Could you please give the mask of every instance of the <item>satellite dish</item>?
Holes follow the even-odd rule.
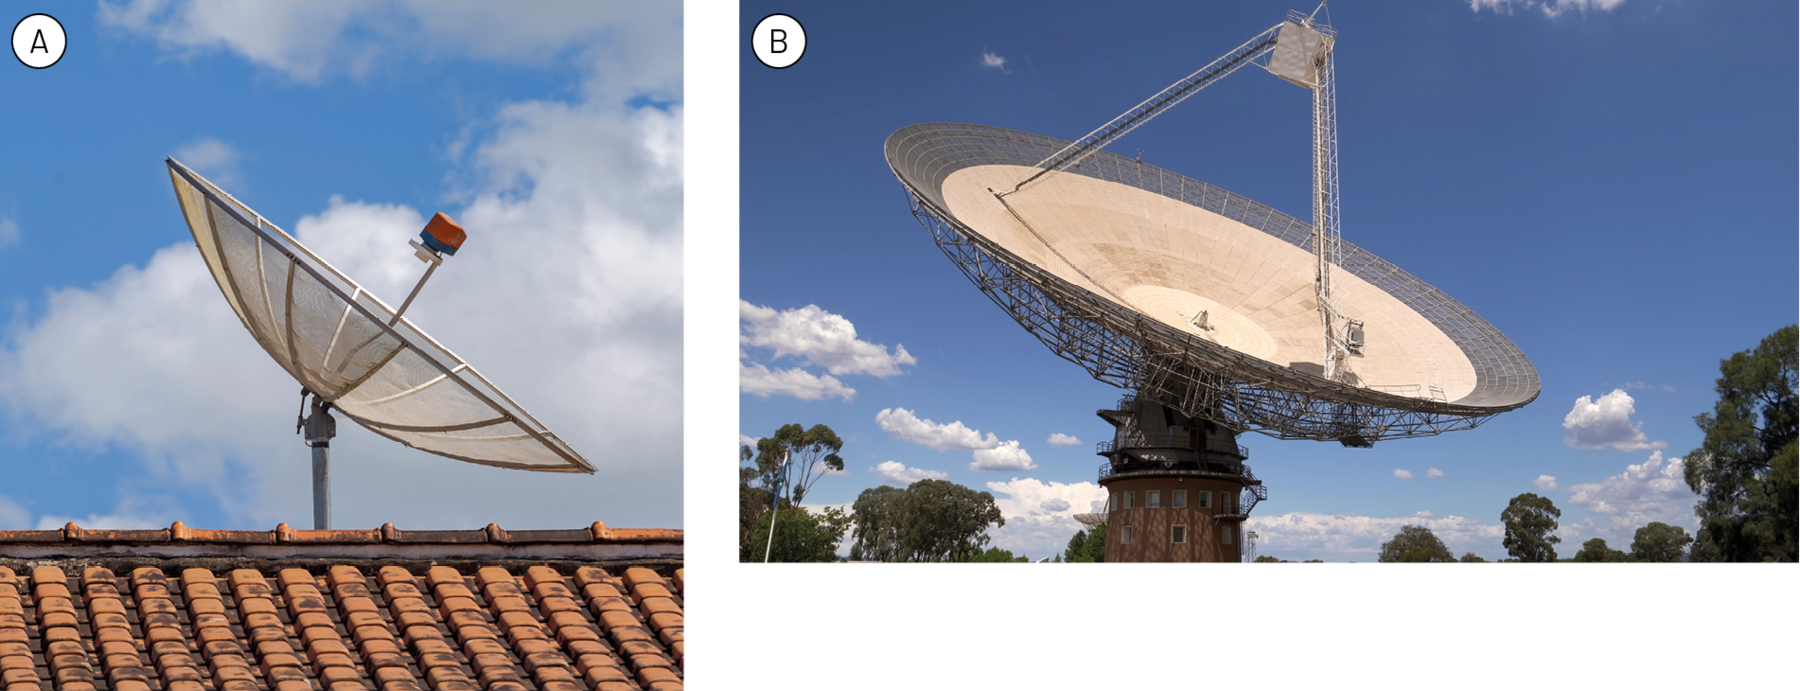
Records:
[[[1000,203],[989,190],[1014,183],[1069,142],[1019,131],[969,124],[922,124],[899,130],[885,143],[889,165],[912,197],[913,212],[967,277],[1038,339],[1097,378],[1182,411],[1217,411],[1217,422],[1286,439],[1340,440],[1353,435],[1369,442],[1474,427],[1493,415],[1526,405],[1540,392],[1536,371],[1515,345],[1485,320],[1440,290],[1363,249],[1345,241],[1338,283],[1339,300],[1361,320],[1361,354],[1353,356],[1355,384],[1322,376],[1311,225],[1218,187],[1105,151]]]
[[[462,229],[440,212],[412,245],[429,268],[397,312],[276,226],[172,157],[166,162],[187,223],[206,264],[231,308],[259,345],[303,387],[302,396],[312,398],[312,414],[304,420],[305,438],[314,451],[316,528],[329,528],[328,445],[335,432],[332,409],[379,435],[423,451],[470,463],[541,472],[595,472],[590,463],[466,362],[402,316],[432,272],[462,241]]]
[[[967,278],[1041,342],[1097,378],[1134,392],[1099,415],[1116,427],[1113,441],[1099,443],[1100,480],[1111,492],[1196,493],[1183,515],[1221,539],[1181,540],[1180,552],[1150,552],[1141,538],[1120,561],[1155,559],[1237,561],[1237,556],[1200,545],[1232,545],[1235,527],[1268,492],[1250,471],[1235,434],[1249,430],[1284,439],[1312,439],[1368,448],[1377,440],[1431,435],[1475,427],[1495,415],[1524,406],[1539,395],[1539,377],[1522,352],[1493,326],[1438,289],[1339,236],[1333,49],[1337,33],[1318,19],[1298,12],[1087,135],[1072,142],[1009,129],[967,124],[922,124],[898,130],[884,144],[887,163],[908,193],[913,214]],[[1313,222],[1303,221],[1206,183],[1103,150],[1106,145],[1213,83],[1252,64],[1313,93]]]

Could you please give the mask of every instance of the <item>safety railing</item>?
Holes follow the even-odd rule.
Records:
[[[1257,482],[1248,465],[1236,462],[1222,462],[1199,460],[1156,460],[1126,459],[1121,461],[1103,463],[1099,466],[1098,478],[1103,479],[1125,473],[1157,471],[1174,471],[1205,472],[1240,477],[1250,482]]]
[[[1119,450],[1135,448],[1190,450],[1203,450],[1212,454],[1228,454],[1243,458],[1248,458],[1248,448],[1227,439],[1202,439],[1197,446],[1195,437],[1188,435],[1145,435],[1137,434],[1121,439],[1103,441],[1096,444],[1096,453],[1104,455]]]

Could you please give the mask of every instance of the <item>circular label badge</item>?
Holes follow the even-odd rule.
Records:
[[[751,39],[752,46],[758,60],[770,68],[783,69],[796,63],[803,56],[806,46],[806,34],[800,23],[790,16],[783,14],[772,14],[762,19],[755,27]]]
[[[31,14],[18,22],[12,34],[12,47],[16,57],[26,66],[36,69],[44,69],[56,64],[64,54],[66,47],[66,33],[60,22],[48,14]]]

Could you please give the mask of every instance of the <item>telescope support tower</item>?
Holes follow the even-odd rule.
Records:
[[[1167,406],[1133,395],[1122,398],[1114,408],[1096,411],[1100,418],[1115,426],[1114,440],[1097,444],[1097,454],[1109,459],[1099,469],[1099,483],[1107,489],[1105,562],[1236,562],[1242,560],[1242,524],[1257,502],[1267,498],[1267,491],[1244,462],[1249,452],[1235,441],[1237,432],[1203,416],[1189,417]]]

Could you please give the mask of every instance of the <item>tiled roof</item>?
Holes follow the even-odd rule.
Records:
[[[578,531],[397,531],[388,526],[372,531],[200,531],[177,525],[161,530],[92,531],[70,525],[59,531],[0,531],[0,689],[163,691],[302,689],[584,690],[681,689],[683,682],[683,578],[679,555],[681,531],[627,531],[595,526]],[[598,553],[635,541],[674,544],[674,557],[535,558],[517,553],[559,543],[591,545]],[[469,558],[414,558],[404,553],[419,545],[460,545],[465,552],[499,550]],[[313,554],[256,556],[245,548],[307,550]],[[55,556],[21,556],[20,551],[57,551]],[[355,557],[320,556],[335,550],[362,553]]]
[[[0,557],[96,556],[119,554],[174,556],[230,555],[260,558],[343,557],[448,558],[536,558],[615,561],[671,559],[678,563],[682,555],[683,531],[663,529],[615,529],[597,521],[586,528],[563,530],[506,530],[493,523],[481,530],[401,530],[388,523],[377,529],[351,530],[294,530],[284,523],[268,531],[191,529],[178,521],[166,529],[86,530],[71,522],[59,530],[0,531]]]

